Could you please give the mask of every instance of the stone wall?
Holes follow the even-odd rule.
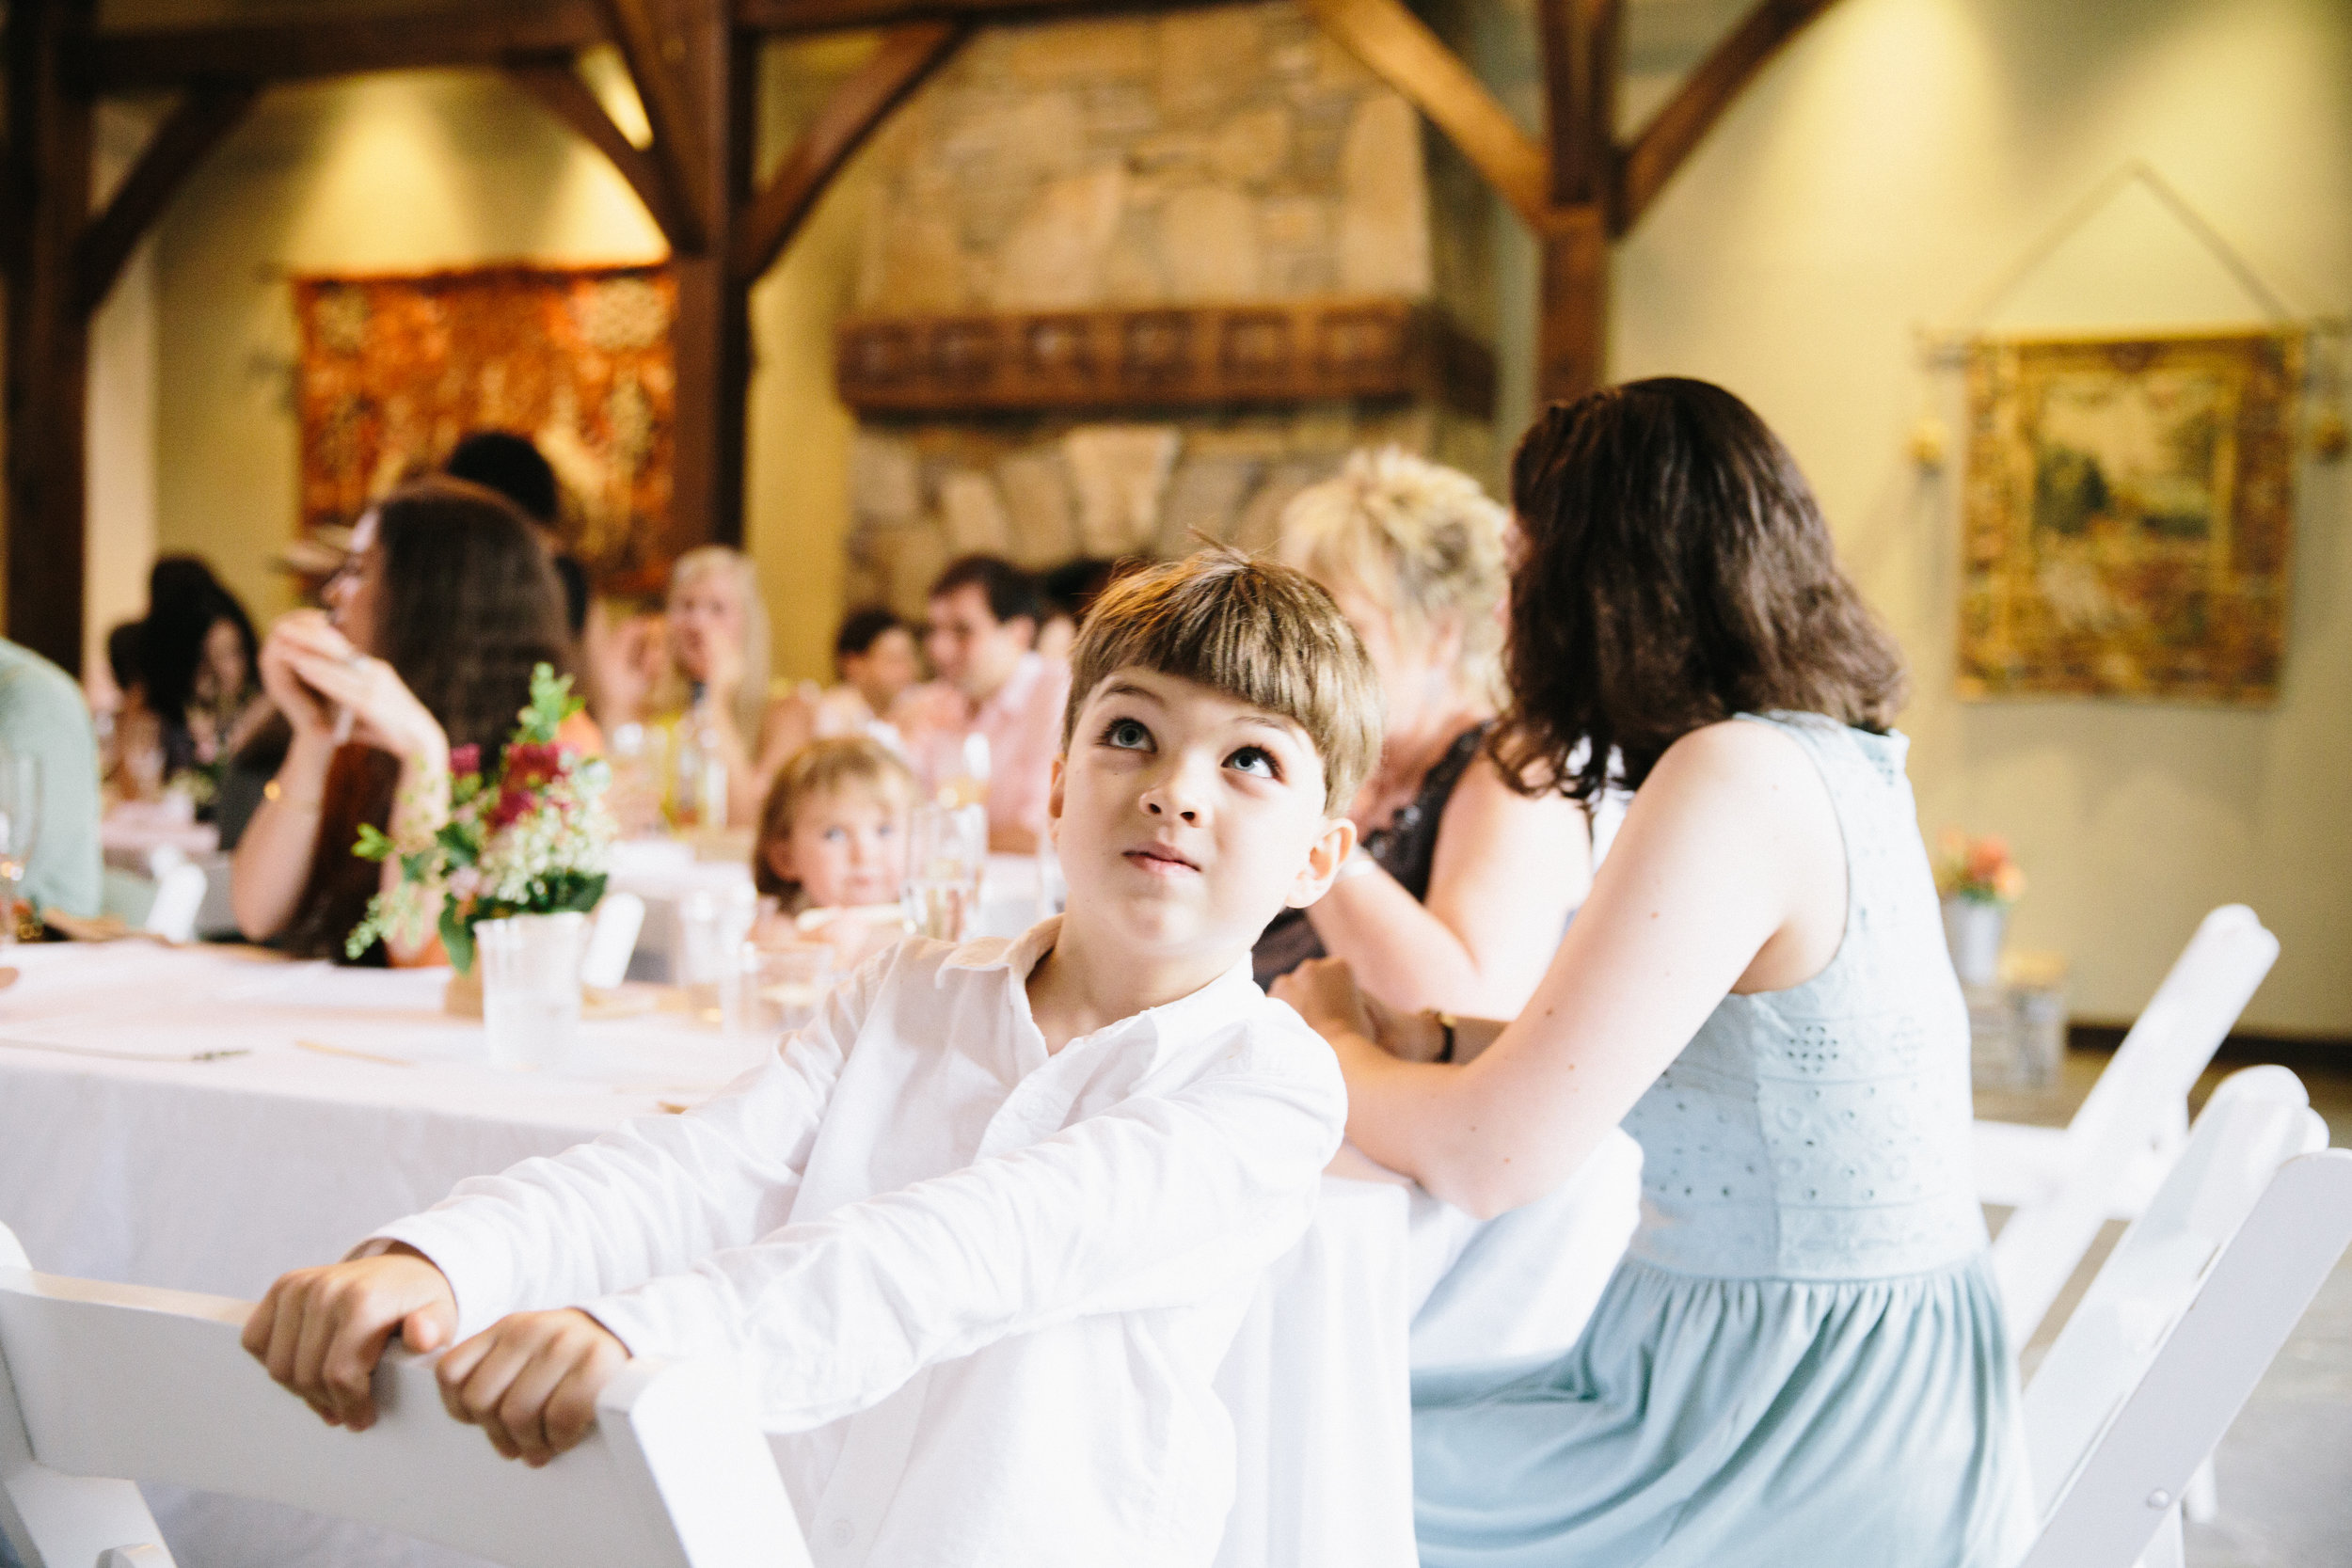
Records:
[[[982,29],[879,134],[866,166],[874,185],[854,301],[862,318],[1361,297],[1436,301],[1482,341],[1492,337],[1489,196],[1408,103],[1324,35],[1295,4],[1283,1],[1161,15]],[[1486,422],[1431,404],[1333,402],[1271,408],[1146,413],[1105,423],[1080,413],[864,420],[852,458],[851,594],[915,610],[936,567],[963,550],[991,549],[1040,568],[1076,557],[1182,551],[1198,534],[1263,546],[1283,501],[1360,445],[1395,442],[1486,475],[1493,459]]]

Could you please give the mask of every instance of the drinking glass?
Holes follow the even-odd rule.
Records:
[[[904,896],[909,924],[917,934],[960,942],[978,905],[987,850],[987,819],[984,806],[969,804],[958,806],[930,805],[916,807],[910,818],[908,874]]]
[[[587,916],[576,911],[484,921],[476,926],[477,960],[482,966],[484,1010],[491,1066],[509,1070],[531,1070],[558,1065],[570,1053],[577,1037],[581,1007],[580,966],[588,932]]]
[[[685,988],[691,1008],[707,1022],[724,1022],[724,991],[740,949],[750,935],[757,914],[757,895],[748,879],[722,890],[701,889],[690,894],[679,906],[680,927],[675,982]]]
[[[0,946],[13,943],[17,939],[16,900],[37,840],[41,807],[42,781],[40,758],[35,755],[0,750]]]
[[[812,1023],[834,977],[832,946],[818,942],[742,943],[722,997],[726,1032],[768,1040]]]

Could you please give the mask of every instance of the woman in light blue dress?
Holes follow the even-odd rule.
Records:
[[[1472,1213],[1505,1212],[1551,1191],[1621,1122],[1645,1151],[1643,1221],[1583,1335],[1563,1358],[1422,1373],[1414,1383],[1417,1528],[1425,1566],[1835,1565],[2008,1568],[2031,1531],[2016,1383],[1969,1171],[1968,1033],[1892,720],[1902,691],[1899,655],[1841,574],[1812,496],[1784,448],[1738,398],[1701,382],[1655,379],[1552,407],[1520,444],[1512,497],[1525,541],[1513,580],[1511,689],[1499,755],[1528,785],[1590,800],[1605,783],[1595,762],[1615,751],[1637,795],[1591,895],[1529,1007],[1507,1027],[1399,1017],[1364,1004],[1341,963],[1309,965],[1277,990],[1331,1039],[1350,1084],[1350,1137],[1363,1151]]]

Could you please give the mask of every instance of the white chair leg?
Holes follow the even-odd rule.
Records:
[[[174,1568],[173,1560],[163,1546],[152,1544],[143,1544],[111,1548],[101,1554],[96,1568]]]
[[[2201,1524],[2213,1523],[2218,1516],[2217,1482],[2210,1455],[2192,1476],[2183,1494],[2183,1506],[2187,1521]]]
[[[2136,1568],[2185,1568],[2181,1508],[2177,1504],[2167,1512],[2166,1517],[2139,1559]]]

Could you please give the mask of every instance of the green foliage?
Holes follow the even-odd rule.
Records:
[[[363,823],[359,826],[358,840],[352,853],[358,858],[372,862],[380,863],[392,857],[396,847],[390,838],[373,824]]]
[[[551,743],[557,739],[560,727],[568,717],[584,707],[583,700],[572,694],[570,675],[558,677],[550,665],[542,662],[534,667],[532,677],[530,705],[518,713],[519,726],[514,738],[524,742]]]

